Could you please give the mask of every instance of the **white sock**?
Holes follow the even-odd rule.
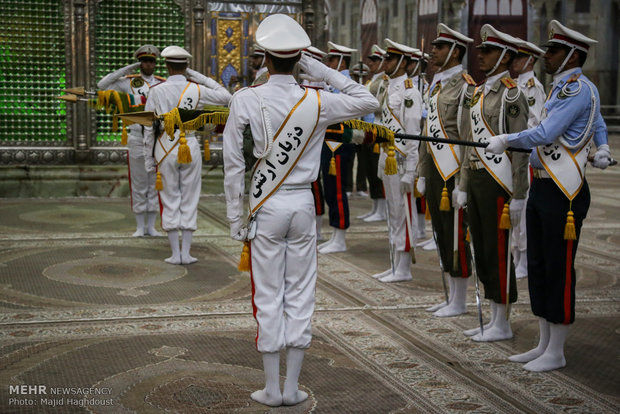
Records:
[[[304,356],[304,349],[296,348],[287,348],[287,365],[286,369],[287,373],[282,396],[283,401],[283,405],[295,405],[307,399],[308,395],[307,393],[298,389],[298,380],[302,365]]]

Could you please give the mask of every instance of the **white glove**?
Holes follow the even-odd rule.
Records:
[[[504,152],[508,147],[507,137],[506,133],[501,135],[493,136],[489,138],[489,141],[488,145],[485,149],[485,151],[491,153],[496,154],[500,154]]]
[[[97,85],[98,89],[104,90],[106,89],[119,79],[134,72],[134,71],[140,67],[141,63],[139,61],[132,64],[128,65],[113,72],[107,75],[98,82]]]
[[[300,69],[315,80],[325,81],[328,74],[331,70],[326,65],[319,61],[306,55],[302,54],[299,64]]]
[[[186,73],[188,79],[200,84],[204,85],[211,89],[216,89],[222,87],[219,83],[212,79],[194,70],[187,68]]]
[[[401,194],[405,194],[408,193],[413,192],[413,187],[415,179],[415,173],[410,171],[411,172],[407,172],[401,177],[400,182],[400,188]]]
[[[510,216],[511,224],[513,228],[518,226],[521,218],[522,212],[525,207],[526,203],[526,199],[512,199],[509,204]]]
[[[599,146],[596,152],[593,157],[592,165],[597,168],[604,169],[608,167],[610,163],[611,159],[610,149],[608,144],[604,144]]]
[[[426,187],[425,186],[425,177],[419,177],[417,181],[416,188],[418,192],[422,195],[424,195]]]
[[[238,218],[230,223],[230,234],[232,239],[239,241],[244,241],[247,237],[248,230],[245,223],[242,219]]]
[[[365,137],[365,133],[364,131],[355,129],[354,131],[353,129],[351,141],[354,144],[361,145],[363,142]]]
[[[145,168],[147,173],[154,173],[156,170],[156,162],[154,157],[150,156],[145,156]]]
[[[452,192],[452,202],[453,208],[458,209],[466,207],[467,203],[467,192],[462,191],[457,188],[455,188]]]

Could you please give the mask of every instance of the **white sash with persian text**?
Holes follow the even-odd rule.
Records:
[[[580,191],[584,181],[586,167],[591,148],[592,134],[577,151],[573,153],[557,140],[550,144],[536,148],[539,158],[545,169],[569,200],[572,200]]]
[[[506,152],[499,154],[493,154],[485,152],[483,148],[474,147],[475,152],[487,171],[489,172],[499,185],[503,187],[508,193],[512,195],[512,172],[511,161]],[[473,95],[472,102],[472,106],[470,110],[472,137],[475,142],[488,143],[490,137],[496,135],[491,129],[484,118],[483,113],[483,107],[484,95],[482,92],[478,93],[479,88],[476,88]]]
[[[180,130],[176,130],[174,136],[175,137],[169,137],[164,131],[160,136],[155,147],[155,158],[158,165],[171,153],[178,143],[180,135]],[[191,110],[197,107],[200,97],[200,88],[198,84],[192,82],[188,82],[178,102],[177,107],[181,109],[186,109]]]
[[[404,133],[404,129],[400,120],[396,117],[391,109],[387,103],[387,94],[382,107],[381,124],[386,127],[390,130],[395,133]],[[401,155],[406,157],[407,152],[405,147],[406,141],[400,138],[395,138],[395,148]]]
[[[459,157],[459,153],[453,144],[449,144],[434,142],[428,142],[428,147],[436,166],[443,179],[447,180],[459,171],[461,162]],[[440,93],[441,85],[436,85],[428,102],[428,112],[426,128],[426,135],[436,138],[446,139],[448,137],[443,126],[440,113],[438,109],[438,100]]]
[[[306,148],[312,136],[317,125],[320,111],[320,99],[318,91],[307,87],[305,94],[292,109],[275,135],[272,147],[268,155],[257,162],[252,174],[249,197],[250,215],[255,213],[271,195],[275,193],[293,169]]]

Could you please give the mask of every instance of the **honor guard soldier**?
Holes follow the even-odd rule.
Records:
[[[154,236],[162,235],[155,228],[155,223],[159,210],[159,201],[155,185],[156,176],[154,172],[149,173],[145,170],[144,149],[144,135],[143,127],[137,123],[128,127],[129,132],[127,139],[129,176],[132,210],[135,214],[137,226],[133,236],[138,237],[147,235]],[[165,78],[154,75],[156,60],[159,55],[159,51],[154,45],[143,45],[133,55],[139,62],[129,65],[107,75],[98,82],[97,87],[102,90],[113,90],[139,96],[145,101],[151,87],[163,82]],[[140,74],[132,73],[139,68]]]
[[[545,104],[541,124],[516,134],[499,135],[492,138],[486,151],[497,154],[507,147],[534,148],[529,159],[534,172],[527,207],[528,284],[533,314],[539,317],[539,344],[528,352],[510,357],[510,361],[526,363],[523,368],[530,371],[547,371],[565,367],[564,344],[569,328],[575,317],[575,273],[574,264],[581,228],[590,204],[590,194],[585,172],[592,140],[598,149],[592,160],[593,167],[606,168],[610,162],[606,125],[600,113],[600,102],[597,88],[582,72],[589,48],[598,42],[553,20],[548,24],[549,38],[545,55],[545,71],[553,76],[552,88]]]
[[[305,350],[311,343],[311,320],[314,308],[317,271],[317,256],[315,226],[315,212],[310,184],[318,175],[323,137],[327,126],[364,115],[377,109],[378,103],[365,87],[314,59],[299,53],[310,45],[310,40],[300,25],[288,16],[276,14],[264,18],[256,32],[257,43],[266,50],[266,63],[271,75],[267,83],[257,87],[242,89],[233,96],[228,120],[224,131],[223,148],[227,213],[233,240],[248,240],[254,315],[258,325],[256,340],[257,350],[262,353],[266,384],[264,389],[251,394],[251,398],[268,406],[293,405],[305,400],[309,396],[297,387]],[[259,160],[250,181],[249,198],[249,224],[245,219],[243,203],[244,183],[243,131],[249,123],[253,132],[254,150]],[[338,90],[339,94],[303,87],[296,82],[292,74],[296,61],[304,72]],[[282,393],[279,384],[279,351],[286,348],[286,378]]]
[[[360,170],[365,177],[368,183],[369,194],[372,201],[372,206],[371,211],[356,217],[367,222],[371,222],[382,221],[386,219],[386,203],[382,180],[378,176],[377,172],[380,152],[379,145],[371,142],[362,143],[358,156],[358,174]],[[384,96],[387,92],[388,79],[383,70],[385,51],[375,44],[371,47],[371,53],[367,56],[368,60],[368,66],[372,75],[371,79],[367,85],[370,92],[376,97],[378,101],[382,101]],[[380,119],[381,114],[380,109],[378,112],[366,115],[363,119],[364,121],[374,123],[376,119]]]
[[[418,192],[425,195],[427,204],[430,211],[432,227],[436,241],[443,271],[449,274],[449,293],[448,300],[427,309],[436,316],[445,317],[458,315],[466,312],[466,296],[468,279],[471,274],[471,255],[466,237],[467,229],[467,218],[464,210],[454,204],[450,205],[450,196],[458,192],[457,186],[462,158],[463,146],[428,142],[420,145],[420,177],[417,182]],[[437,26],[437,37],[432,43],[431,64],[439,68],[431,81],[427,105],[427,114],[424,135],[442,138],[466,140],[469,133],[467,125],[463,122],[469,111],[462,109],[467,87],[476,84],[463,68],[461,63],[471,39],[441,23]]]
[[[317,240],[323,240],[322,235],[322,216],[324,215],[325,203],[321,173],[319,169],[319,175],[316,180],[311,183],[312,192],[314,200],[316,219],[316,236]],[[327,90],[328,85],[323,81],[318,81],[312,78],[311,75],[304,73],[300,73],[301,85],[317,89]],[[302,54],[315,59],[321,62],[327,54],[316,47],[310,46],[302,51]]]
[[[518,55],[514,60],[511,69],[513,75],[518,75],[517,79],[517,83],[522,92],[526,97],[529,105],[528,128],[537,126],[540,122],[545,101],[545,91],[541,83],[536,77],[533,70],[534,65],[544,53],[544,51],[532,43],[518,39]],[[513,229],[512,235],[513,255],[515,267],[515,274],[517,279],[527,277],[527,245],[526,222],[526,209],[523,209],[520,219],[518,223],[512,223]]]
[[[329,223],[333,230],[330,240],[318,246],[319,253],[325,254],[346,251],[345,235],[350,223],[348,198],[345,188],[348,178],[348,163],[354,158],[354,147],[351,142],[352,130],[340,123],[327,127],[321,158],[321,173],[323,181],[325,200],[328,207]],[[327,66],[340,72],[350,79],[349,69],[351,54],[357,50],[328,41]],[[329,85],[329,92],[337,94],[341,92],[333,85]]]
[[[250,63],[252,68],[255,72],[254,80],[252,82],[252,86],[261,85],[267,82],[269,75],[268,69],[265,65],[265,51],[259,46],[255,46],[250,56],[251,60]]]
[[[473,341],[495,341],[509,339],[512,335],[509,318],[510,304],[517,300],[516,282],[510,247],[510,221],[517,222],[525,203],[528,186],[528,154],[516,152],[492,155],[477,147],[467,147],[462,162],[458,193],[454,197],[458,208],[467,205],[468,220],[474,252],[477,275],[484,285],[485,298],[491,301],[491,320],[480,333],[480,328],[465,331],[465,335],[473,335]],[[508,69],[517,53],[516,39],[486,24],[481,29],[482,43],[477,46],[480,67],[488,77],[483,84],[469,88],[464,104],[469,106],[470,140],[483,143],[496,133],[517,132],[527,129],[528,107],[526,98],[509,75]]]
[[[398,165],[398,173],[393,175],[382,175],[388,210],[388,226],[391,262],[390,269],[372,276],[383,282],[395,282],[411,280],[411,251],[415,246],[417,223],[417,211],[412,198],[413,188],[418,160],[419,141],[395,139],[395,149],[389,148],[388,151],[394,151]],[[385,68],[388,79],[388,89],[381,103],[382,111],[380,123],[396,133],[419,135],[422,112],[422,97],[405,72],[412,48],[395,42],[389,39],[385,39],[387,50]],[[378,172],[383,173],[387,156],[386,152],[382,149]]]
[[[145,159],[147,171],[152,172],[157,170],[161,177],[163,187],[159,194],[162,204],[162,227],[167,233],[173,255],[164,261],[173,264],[189,264],[197,261],[190,253],[192,234],[196,230],[197,210],[201,189],[202,159],[198,142],[193,132],[187,132],[183,137],[180,130],[175,131],[174,136],[170,137],[164,132],[145,126]],[[169,46],[160,53],[165,59],[169,77],[167,81],[150,90],[145,111],[152,111],[157,115],[165,114],[176,107],[189,110],[200,109],[206,105],[227,105],[231,96],[225,88],[215,81],[193,70],[188,68],[188,61],[191,56],[185,49],[177,46]],[[191,160],[182,160],[178,155],[181,147],[186,145],[190,148]],[[182,234],[182,251],[179,245],[179,230]]]

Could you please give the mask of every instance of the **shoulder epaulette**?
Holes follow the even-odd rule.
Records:
[[[531,78],[527,81],[526,86],[529,88],[531,88],[535,86],[535,82],[534,78]]]
[[[473,86],[477,84],[476,83],[473,78],[469,74],[465,73],[462,73],[462,76],[463,78],[468,84]]]
[[[383,80],[387,81],[389,80],[389,76],[386,74],[383,75]]]
[[[504,77],[501,79],[501,83],[502,82],[506,88],[511,89],[518,87],[517,86],[516,82],[511,78],[509,77]]]
[[[154,78],[159,80],[163,82],[164,81],[166,81],[166,78],[164,77],[159,76],[155,75]]]
[[[129,74],[124,76],[127,78],[134,78],[141,77],[141,75],[139,74]]]
[[[405,88],[408,89],[413,88],[413,82],[410,78],[406,78],[404,82]]]
[[[581,75],[581,73],[575,73],[569,77],[566,82],[567,83],[576,82]]]

